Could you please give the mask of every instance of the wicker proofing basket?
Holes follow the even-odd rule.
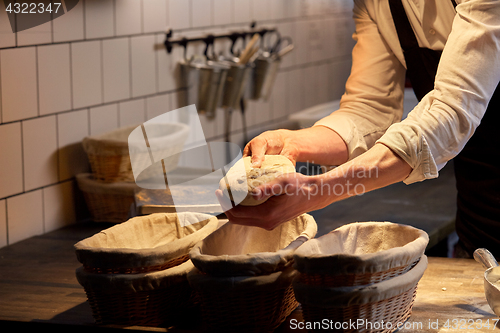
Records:
[[[87,271],[94,273],[111,273],[115,274],[132,273],[140,273],[163,270],[177,265],[189,259],[188,253],[195,244],[203,239],[217,228],[219,222],[215,216],[199,213],[158,213],[145,216],[135,217],[124,223],[111,227],[75,244],[76,256]]]
[[[118,129],[101,135],[87,137],[83,139],[82,143],[88,157],[95,179],[104,182],[133,182],[134,180],[129,153],[129,145],[128,140],[130,133],[138,126],[132,126]],[[168,158],[165,164],[165,172],[171,171],[177,167],[178,158],[188,134],[189,128],[187,125],[178,123],[148,124],[147,130],[148,142],[154,156],[161,158],[168,156],[177,156],[177,158]],[[135,158],[150,163],[149,151],[144,142],[144,146]]]
[[[79,189],[83,192],[85,200],[91,214],[92,218],[95,222],[107,222],[120,223],[126,221],[129,216],[131,206],[134,202],[134,193],[139,187],[134,183],[127,183],[123,182],[117,183],[103,183],[95,180],[91,174],[85,173],[76,176]]]
[[[273,332],[290,314],[298,305],[291,284],[297,273],[291,265],[282,271],[278,271],[268,275],[253,276],[217,277],[200,272],[196,268],[188,274],[189,283],[195,292],[200,303],[204,328],[210,332],[252,332],[256,333]]]
[[[188,275],[188,280],[195,291],[199,300],[204,324],[209,331],[238,332],[270,332],[277,328],[297,306],[291,284],[293,277],[298,273],[292,268],[293,251],[315,235],[318,228],[312,216],[304,214],[270,231],[255,227],[227,224],[220,228],[194,247],[190,253],[193,262],[197,269]]]
[[[191,260],[196,267],[204,273],[216,276],[248,276],[269,274],[281,270],[292,261],[294,251],[305,242],[315,237],[317,230],[317,226],[313,217],[306,213],[285,223],[270,231],[260,228],[227,223],[202,241],[194,246],[190,253]]]
[[[424,254],[418,263],[411,269],[403,274],[381,282],[369,285],[346,287],[328,287],[317,285],[310,285],[300,282],[300,278],[296,278],[293,284],[295,294],[302,307],[304,321],[312,323],[317,322],[323,323],[328,320],[330,331],[345,332],[356,332],[383,333],[396,331],[410,316],[416,295],[417,285],[427,266],[427,258]],[[314,329],[310,331],[320,331]]]
[[[77,279],[84,288],[87,295],[93,316],[97,324],[156,326],[163,324],[175,324],[187,313],[192,313],[193,307],[191,295],[192,291],[187,281],[187,275],[194,267],[190,260],[177,266],[165,270],[136,274],[105,274],[91,273],[80,267],[76,272]]]
[[[417,264],[425,249],[428,242],[428,235],[423,231],[410,226],[386,222],[363,222],[348,224],[337,229],[326,235],[310,241],[294,253],[295,267],[300,273],[300,279],[302,283],[334,287],[365,285],[380,282],[405,273]]]
[[[187,254],[193,245],[215,230],[218,225],[217,218],[208,214],[194,213],[185,213],[171,214],[159,213],[132,219],[122,224],[114,226],[75,244],[76,256],[83,266],[76,271],[78,281],[84,287],[96,322],[100,324],[139,325],[156,326],[163,323],[173,323],[192,311],[193,302],[192,291],[187,280],[187,275],[194,267]]]

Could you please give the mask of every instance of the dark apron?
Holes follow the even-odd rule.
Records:
[[[459,244],[470,256],[477,247],[487,247],[495,256],[500,257],[500,163],[499,159],[500,143],[500,132],[498,128],[500,121],[500,84],[489,102],[486,112],[474,134],[460,153],[454,159],[457,194],[456,230],[460,240]],[[420,48],[404,9],[401,0],[389,0],[391,11],[407,66],[407,75],[419,101],[430,91],[434,88],[434,81],[441,52],[424,48]]]

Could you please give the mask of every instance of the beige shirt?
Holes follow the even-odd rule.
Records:
[[[413,171],[405,181],[407,184],[438,176],[438,171],[463,148],[476,129],[500,80],[500,0],[457,0],[456,12],[450,0],[402,0],[409,19],[420,46],[443,51],[435,82],[435,86],[409,114],[402,122],[405,70],[405,63],[387,0],[354,0],[354,15],[356,30],[353,36],[357,42],[352,53],[353,65],[339,109],[316,123],[315,126],[326,126],[337,132],[347,144],[350,159],[363,153],[377,142],[385,144],[412,166]]]

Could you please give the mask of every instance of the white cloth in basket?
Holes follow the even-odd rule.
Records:
[[[79,261],[86,266],[103,268],[144,267],[161,265],[171,260],[187,254],[193,246],[215,230],[219,224],[216,217],[206,214],[185,212],[187,213],[160,213],[137,217],[131,219],[125,222],[102,231],[75,244],[76,255]]]
[[[327,273],[333,275],[374,273],[388,270],[392,268],[409,265],[417,261],[423,254],[429,239],[427,233],[419,229],[410,226],[388,222],[358,222],[343,226],[323,236],[308,242],[298,249],[294,255],[296,269],[302,272],[313,274]]]
[[[315,236],[317,231],[317,226],[313,217],[308,214],[304,214],[285,223],[270,231],[261,228],[245,226],[227,223],[202,241],[194,246],[190,253],[192,262],[201,272],[217,276],[251,276],[269,274],[281,270],[292,260],[294,251],[305,242]]]

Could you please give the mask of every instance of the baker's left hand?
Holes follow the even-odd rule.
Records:
[[[290,220],[304,213],[314,210],[322,208],[328,204],[325,199],[321,194],[318,177],[312,176],[306,176],[299,173],[289,173],[281,176],[270,182],[255,188],[253,195],[255,199],[260,200],[266,198],[270,198],[262,204],[255,206],[244,206],[238,205],[233,208],[228,198],[224,196],[221,190],[216,190],[216,195],[230,222],[237,224],[260,227],[268,230],[272,230],[282,223]]]

